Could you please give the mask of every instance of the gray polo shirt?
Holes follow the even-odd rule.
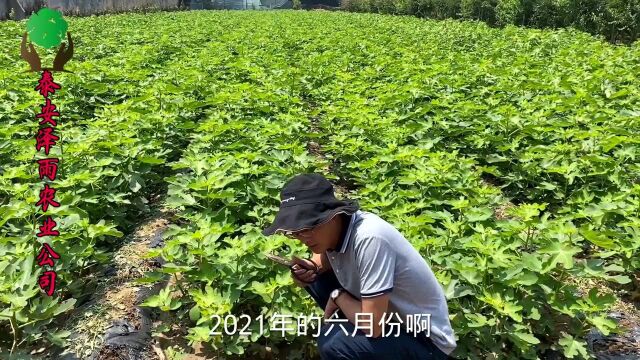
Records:
[[[341,285],[354,296],[358,298],[374,297],[386,293],[390,294],[388,313],[397,313],[402,321],[406,321],[406,316],[412,314],[430,314],[430,336],[435,345],[448,355],[456,348],[455,336],[449,321],[448,308],[443,290],[432,271],[424,259],[397,229],[377,215],[367,211],[358,210],[351,218],[343,238],[337,249],[326,253],[335,274]]]

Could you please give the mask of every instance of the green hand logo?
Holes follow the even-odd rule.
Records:
[[[53,48],[60,45],[67,31],[68,27],[67,22],[63,19],[62,14],[59,10],[48,8],[43,8],[31,16],[27,23],[27,31],[29,34],[30,41],[44,48]]]

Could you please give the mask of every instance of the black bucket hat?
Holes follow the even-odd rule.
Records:
[[[338,213],[343,212],[350,215],[360,209],[356,200],[339,200],[335,198],[333,186],[326,178],[319,174],[312,173],[298,175],[288,181],[281,192],[281,201],[280,208],[272,225],[263,230],[262,234],[267,236],[279,232],[294,232],[313,227],[333,217]]]

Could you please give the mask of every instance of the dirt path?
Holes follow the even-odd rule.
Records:
[[[161,201],[157,201],[150,214],[140,222],[132,234],[125,237],[124,244],[114,254],[113,263],[102,272],[96,275],[99,283],[91,300],[77,308],[66,322],[66,329],[72,333],[66,344],[65,351],[55,358],[64,360],[79,359],[109,360],[114,359],[146,359],[161,360],[165,358],[159,350],[157,342],[151,337],[152,322],[150,313],[148,309],[138,307],[149,295],[154,294],[164,286],[163,282],[153,285],[139,284],[134,281],[142,278],[146,272],[160,268],[161,264],[157,260],[143,258],[149,249],[159,244],[162,233],[172,221],[173,213],[159,206]]]
[[[338,162],[329,160],[325,155],[320,142],[321,141],[320,137],[323,133],[319,127],[319,112],[316,104],[310,101],[305,102],[309,108],[309,113],[311,114],[310,137],[317,140],[309,140],[307,144],[307,148],[310,154],[325,162],[325,165],[322,169],[325,174],[332,174],[338,176],[335,174],[341,173],[336,169],[340,166]],[[356,184],[351,183],[346,179],[338,178],[340,179],[331,181],[334,186],[335,195],[339,199],[348,199],[353,190],[356,188]]]
[[[587,336],[587,341],[589,349],[596,357],[599,360],[640,360],[640,299],[636,296],[640,290],[640,273],[637,273],[634,281],[628,286],[618,286],[615,288],[609,285],[604,281],[590,281],[586,284],[580,284],[585,288],[580,291],[586,293],[593,287],[597,288],[599,293],[608,294],[612,294],[616,297],[616,301],[613,305],[611,311],[608,315],[618,323],[621,332],[618,334],[609,334],[605,336],[594,328]],[[636,289],[628,292],[630,286]]]

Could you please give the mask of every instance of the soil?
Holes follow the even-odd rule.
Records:
[[[606,336],[601,333],[596,329],[592,329],[590,333],[587,337],[589,348],[597,358],[601,360],[610,359],[640,359],[640,303],[632,297],[633,292],[638,290],[637,286],[635,290],[629,291],[628,288],[623,286],[619,289],[614,289],[608,285],[606,281],[598,279],[581,280],[578,286],[582,294],[586,294],[591,288],[596,288],[600,294],[614,294],[617,301],[613,304],[608,316],[615,320],[620,328],[620,334],[612,333]]]
[[[321,144],[317,141],[309,140],[307,144],[307,148],[310,155],[314,156],[326,164],[322,168],[322,172],[335,175],[340,174],[339,169],[340,165],[338,161],[332,161],[327,158],[323,152]],[[336,180],[332,181],[335,194],[338,199],[348,199],[351,191],[357,188],[357,185],[349,181],[348,179],[339,178]],[[321,133],[318,125],[320,120],[318,116],[310,117],[310,133],[315,134]],[[317,105],[311,101],[307,101],[307,105],[313,110]]]
[[[92,297],[88,302],[74,310],[67,322],[67,330],[72,332],[62,353],[56,356],[65,359],[92,359],[96,360],[127,359],[155,360],[163,358],[153,349],[157,344],[151,340],[149,315],[147,310],[138,307],[149,293],[155,291],[159,286],[138,284],[133,281],[144,276],[145,272],[156,269],[161,265],[152,259],[144,258],[152,243],[171,222],[173,215],[169,210],[157,207],[161,200],[156,197],[151,212],[124,241],[123,245],[114,253],[112,264],[104,269],[98,278],[98,284]]]

